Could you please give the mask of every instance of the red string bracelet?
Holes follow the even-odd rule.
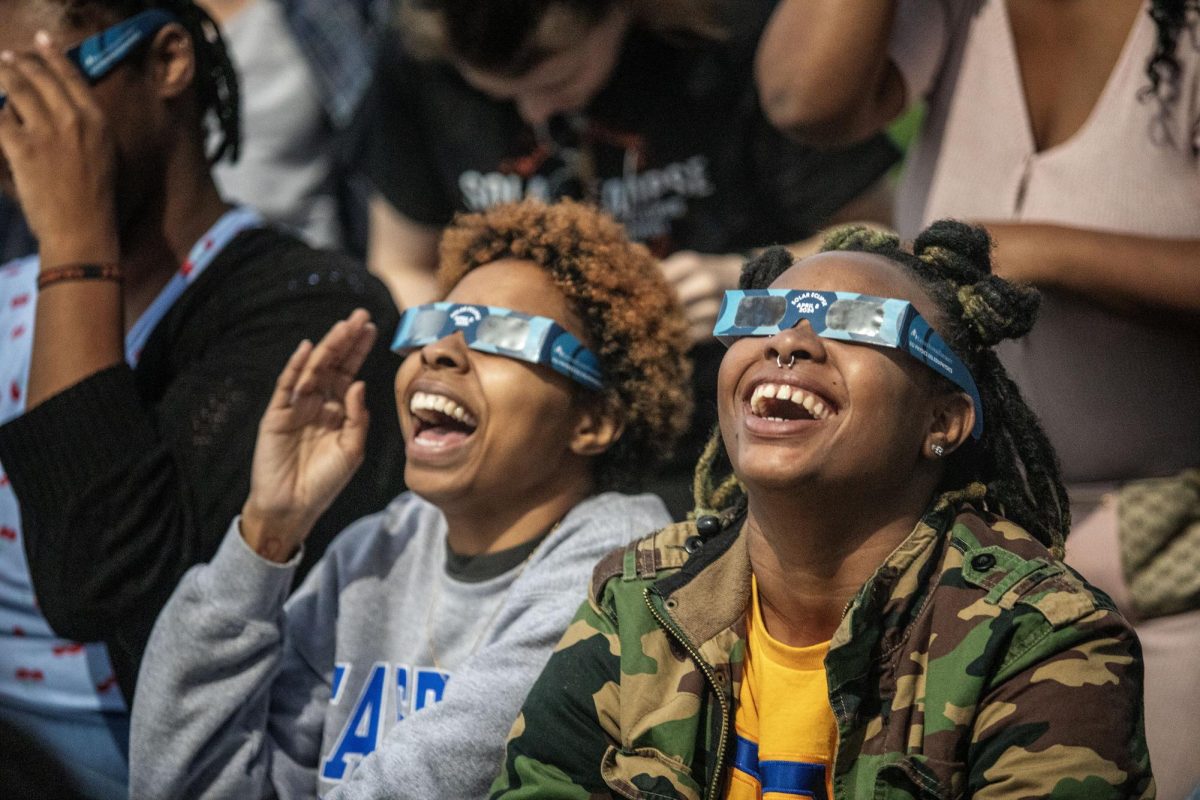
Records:
[[[39,290],[43,290],[50,285],[65,281],[92,280],[103,280],[121,282],[122,274],[118,265],[106,264],[81,264],[54,268],[43,271],[37,279],[37,286]]]

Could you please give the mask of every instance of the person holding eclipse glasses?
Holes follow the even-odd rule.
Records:
[[[397,317],[385,289],[359,266],[340,256],[318,252],[265,225],[256,210],[225,204],[210,179],[210,161],[237,153],[238,85],[215,26],[191,0],[19,0],[0,4],[0,188],[19,204],[39,242],[38,255],[0,267],[0,464],[0,715],[62,761],[73,782],[62,791],[92,797],[127,797],[128,709],[145,643],[158,612],[187,568],[211,556],[248,487],[256,425],[297,337],[316,337],[360,306],[389,327]],[[377,507],[400,490],[402,453],[388,381],[398,362],[382,343],[366,357],[362,371],[375,388],[365,399],[383,428],[364,456],[370,466],[315,525],[305,570],[334,535],[366,508]],[[205,120],[212,116],[220,128],[210,150]]]
[[[251,492],[214,560],[187,573],[155,626],[135,700],[131,752],[131,797],[483,797],[503,753],[504,738],[518,707],[583,596],[592,566],[603,554],[669,522],[667,510],[655,496],[620,494],[663,459],[688,422],[686,322],[648,250],[628,242],[620,225],[585,205],[527,202],[457,219],[442,239],[439,276],[446,300],[406,310],[392,343],[405,358],[393,382],[407,454],[405,477],[410,491],[344,531],[290,600],[287,591],[311,524],[354,472],[368,436],[361,384],[352,377],[375,332],[363,313],[338,324],[317,347],[303,343],[284,370],[260,427]]]
[[[604,559],[595,570],[589,596],[535,685],[512,729],[503,770],[493,785],[492,798],[626,797],[748,798],[1147,798],[1155,795],[1143,727],[1141,653],[1136,637],[1114,605],[1060,561],[1070,513],[1052,449],[992,348],[1001,340],[1023,335],[1033,323],[1039,296],[990,274],[989,239],[982,229],[944,220],[923,231],[908,252],[890,235],[854,227],[833,232],[822,253],[797,262],[777,248],[746,264],[739,290],[727,292],[713,333],[728,347],[718,377],[719,430],[697,472],[697,519],[670,526]],[[714,485],[714,469],[727,458],[733,474]]]

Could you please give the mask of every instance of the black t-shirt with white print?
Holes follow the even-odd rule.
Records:
[[[384,48],[364,118],[363,168],[376,188],[406,218],[429,225],[445,225],[457,211],[476,211],[529,196],[551,199],[567,196],[597,202],[660,258],[682,249],[721,254],[798,241],[815,233],[833,213],[877,181],[900,157],[895,147],[882,135],[844,150],[821,151],[793,142],[771,126],[760,107],[753,79],[754,48],[776,0],[737,0],[724,41],[682,40],[636,30],[628,35],[611,78],[584,112],[554,119],[539,132],[524,123],[511,102],[497,101],[468,85],[452,65],[417,61],[406,55],[395,34]],[[716,342],[694,348],[696,415],[671,467],[653,486],[677,517],[690,508],[691,469],[716,421],[714,380],[723,350]]]
[[[469,86],[451,64],[413,61],[394,37],[384,50],[367,110],[369,125],[365,170],[378,191],[403,215],[417,222],[442,226],[459,210],[479,211],[498,203],[534,196],[548,199],[566,196],[595,200],[661,257],[679,249],[724,254],[772,244],[786,244],[810,236],[835,211],[875,182],[899,158],[896,149],[882,135],[849,149],[823,152],[792,142],[773,128],[762,113],[752,78],[754,47],[774,0],[739,0],[735,28],[724,42],[671,41],[636,29],[628,35],[610,81],[583,113],[555,119],[538,133],[521,120],[513,103],[495,100]]]

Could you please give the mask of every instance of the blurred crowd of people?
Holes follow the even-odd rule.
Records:
[[[994,635],[1008,615],[1035,608],[1043,629],[1014,617],[1005,644],[921,673],[921,721],[906,721],[907,750],[856,718],[903,691],[907,675],[891,675],[856,703],[813,713],[835,736],[814,796],[1148,797],[1200,799],[1200,9],[1193,0],[1117,0],[1101,9],[1078,0],[118,0],[18,0],[0,5],[0,738],[20,757],[0,780],[7,797],[591,797],[593,780],[633,797],[761,797],[769,781],[743,760],[745,690],[737,696],[737,750],[649,744],[671,722],[697,716],[691,694],[658,708],[627,700],[688,648],[656,644],[652,577],[721,594],[721,583],[681,583],[726,532],[787,517],[798,528],[817,519],[910,495],[858,552],[873,553],[826,625],[789,627],[753,543],[745,585],[679,627],[715,636],[700,655],[733,671],[682,679],[746,686],[739,648],[713,649],[721,613],[755,653],[767,630],[826,645],[828,675],[854,594],[900,543],[881,532],[987,509],[958,575],[913,568],[911,593],[960,580],[981,588]],[[713,336],[740,295],[769,288],[906,297],[974,376],[972,404],[945,407],[913,467],[886,410],[843,414],[876,436],[877,451],[840,439],[853,480],[774,476],[731,425],[729,365],[757,332]],[[782,374],[824,352],[825,337],[781,347],[778,330],[758,360]],[[932,682],[979,669],[998,682],[969,703]],[[819,422],[854,381],[807,388],[803,418]],[[937,279],[884,279],[849,254],[865,253]],[[903,657],[926,666],[958,629],[938,628]],[[674,521],[688,527],[671,549],[632,544]],[[948,744],[932,735],[940,724],[969,730]],[[897,794],[870,794],[892,766]],[[902,615],[899,601],[876,621],[887,632]],[[1011,713],[1004,737],[980,737]],[[1044,660],[1007,675],[1029,652]]]

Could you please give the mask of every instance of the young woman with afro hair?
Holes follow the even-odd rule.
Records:
[[[618,224],[583,205],[526,202],[456,219],[441,244],[439,277],[445,300],[406,310],[392,347],[406,356],[395,379],[409,491],[344,531],[300,588],[287,599],[288,586],[312,520],[354,472],[369,434],[355,368],[377,332],[361,311],[339,324],[317,346],[302,342],[279,379],[275,398],[261,422],[251,492],[214,561],[187,574],[155,626],[136,697],[131,752],[132,797],[482,797],[502,754],[504,736],[525,694],[585,593],[588,573],[599,556],[668,521],[661,500],[618,493],[665,458],[687,421],[686,323],[647,250],[628,241]]]

